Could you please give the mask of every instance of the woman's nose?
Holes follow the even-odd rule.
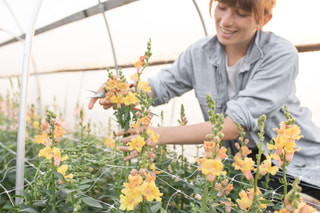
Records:
[[[234,20],[234,14],[231,8],[228,8],[222,16],[221,19],[221,25],[224,26],[229,26],[233,24]]]

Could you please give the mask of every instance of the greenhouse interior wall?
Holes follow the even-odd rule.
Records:
[[[190,44],[206,36],[215,34],[214,23],[209,14],[208,7],[209,0],[188,1],[184,0],[138,0],[104,12],[109,25],[108,30],[101,14],[93,15],[34,36],[32,46],[27,89],[27,107],[34,105],[41,115],[47,106],[61,113],[66,130],[72,131],[79,121],[75,116],[76,111],[80,108],[84,110],[86,120],[91,123],[99,134],[110,127],[110,120],[114,130],[118,128],[111,109],[105,110],[97,103],[91,111],[87,107],[91,96],[108,78],[107,68],[117,74],[118,67],[128,79],[135,71],[134,63],[146,50],[147,43],[150,38],[152,55],[149,66],[145,69],[142,79],[146,80],[160,72],[162,68],[168,67]],[[4,22],[11,16],[7,11],[0,13],[0,98],[20,93],[21,73],[23,64],[24,48],[24,42],[21,36],[26,29],[28,19],[32,11],[32,4],[37,0],[32,0],[28,4],[21,0],[16,0],[10,5],[21,14],[18,18],[24,29],[18,29],[13,22],[9,23]],[[313,0],[305,0],[303,4],[298,0],[278,0],[273,19],[266,26],[264,30],[273,32],[287,39],[295,45],[318,44],[320,40],[320,28],[316,27],[314,20],[320,20],[319,8],[320,2]],[[320,48],[314,50],[299,53],[299,73],[296,80],[297,95],[301,102],[301,106],[309,108],[312,113],[312,121],[320,128],[320,100],[317,95],[320,90],[320,68],[319,64]],[[155,115],[152,120],[152,125],[177,126],[182,104],[189,124],[195,124],[204,121],[198,102],[192,89],[181,97],[174,98],[162,106],[152,107],[152,111]],[[76,6],[74,1],[54,0],[44,0],[36,25],[36,29],[41,28],[87,8],[96,6],[99,1],[82,0]],[[196,149],[194,145],[184,146],[189,162],[195,162]],[[198,3],[203,20],[199,17],[194,2]],[[7,45],[2,43],[14,38],[18,40]],[[6,8],[0,2],[0,8]],[[163,121],[159,116],[163,112]],[[115,55],[111,52],[114,47]]]

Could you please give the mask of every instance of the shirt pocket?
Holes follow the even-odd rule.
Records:
[[[211,95],[215,103],[215,114],[220,113],[224,115],[225,115],[226,107],[226,103],[221,97],[213,96]],[[199,94],[197,97],[202,110],[205,117],[207,119],[209,115],[208,116],[208,112],[209,108],[207,103],[206,94]]]

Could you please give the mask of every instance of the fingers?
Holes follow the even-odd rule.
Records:
[[[138,153],[137,151],[133,151],[132,153],[124,158],[124,161],[128,161],[138,157]],[[129,148],[125,146],[119,146],[119,150],[122,151],[126,152],[130,152],[132,150],[129,150]]]
[[[138,157],[138,153],[136,151],[134,152],[128,156],[127,155],[124,159],[124,161],[128,161]]]
[[[126,152],[130,152],[132,150],[129,150],[129,147],[125,146],[120,146],[118,147],[120,151]]]
[[[98,99],[99,98],[90,98],[90,100],[88,104],[88,109],[91,109],[89,110],[93,109],[93,108],[95,104]],[[105,90],[106,84],[107,83],[103,83],[98,89],[97,92],[103,92]],[[101,98],[100,100],[102,100]]]
[[[94,105],[96,102],[98,98],[90,98],[89,105],[88,103],[88,108],[89,110],[93,109]]]
[[[129,134],[134,136],[136,137],[140,132],[141,131],[140,128],[136,129],[132,128],[129,128],[126,132],[124,129],[120,129],[116,134],[117,136],[121,136],[125,134]]]

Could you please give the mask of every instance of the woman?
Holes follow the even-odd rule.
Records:
[[[225,144],[229,144],[230,148],[234,148],[234,143],[239,135],[236,122],[246,129],[248,137],[251,138],[251,146],[254,147],[259,141],[258,133],[259,129],[257,120],[264,113],[267,117],[265,124],[265,142],[262,149],[267,150],[266,143],[277,136],[274,128],[278,128],[281,121],[286,120],[284,114],[284,106],[287,105],[292,117],[296,118],[296,123],[301,129],[304,137],[297,142],[297,146],[301,147],[300,151],[295,153],[287,172],[291,175],[296,176],[307,183],[320,186],[320,173],[317,167],[320,161],[320,130],[310,121],[311,113],[308,109],[300,107],[300,103],[295,93],[295,80],[298,73],[298,55],[294,46],[286,40],[270,32],[265,32],[261,29],[272,17],[272,10],[275,5],[275,0],[210,0],[210,15],[213,2],[217,2],[214,12],[216,35],[207,37],[193,44],[178,57],[171,67],[161,70],[157,76],[148,80],[152,90],[151,96],[156,99],[154,106],[166,103],[171,99],[193,89],[199,102],[206,122],[186,126],[153,128],[160,136],[158,144],[202,144],[206,135],[211,133],[211,124],[208,120],[208,107],[206,101],[206,94],[209,93],[216,102],[216,113],[224,113],[225,121],[223,129]],[[99,102],[106,109],[110,107],[110,102],[101,98]],[[92,108],[97,99],[91,99],[88,109]],[[122,139],[122,142],[129,142],[135,135]],[[119,135],[124,134],[120,130]],[[320,193],[311,194],[315,196]]]

